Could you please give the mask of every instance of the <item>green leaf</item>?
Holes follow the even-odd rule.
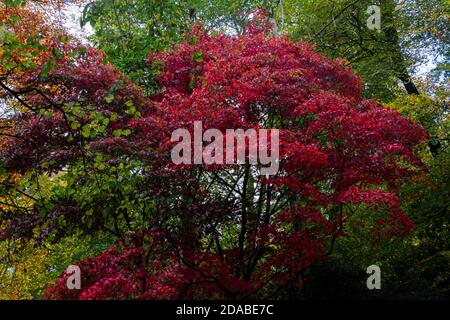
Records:
[[[122,131],[121,129],[117,129],[113,131],[113,135],[117,137],[120,137],[122,135]]]
[[[108,103],[111,103],[114,99],[114,95],[110,94],[105,97],[105,101]]]
[[[74,122],[71,124],[71,128],[74,130],[75,130],[81,127],[81,124],[78,122]]]
[[[88,125],[84,125],[82,128],[82,132],[81,132],[83,137],[86,138],[90,137],[91,131],[90,132],[90,127]]]

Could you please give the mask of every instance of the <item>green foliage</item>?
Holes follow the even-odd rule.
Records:
[[[46,242],[36,247],[30,243],[10,242],[0,242],[0,300],[9,299],[38,299],[42,297],[45,288],[52,283],[71,265],[84,258],[97,255],[109,247],[113,242],[110,236],[102,234],[98,234],[94,236],[84,237],[80,235],[76,235],[62,239],[56,243]]]
[[[398,79],[405,84],[411,81],[410,74],[419,63],[423,64],[432,57],[440,56],[443,60],[440,70],[445,70],[445,63],[448,59],[449,41],[448,32],[450,20],[449,9],[441,0],[418,1],[400,1],[388,0],[379,2],[381,10],[381,32],[367,28],[367,22],[369,15],[367,8],[375,3],[371,1],[333,0],[319,2],[314,0],[290,1],[283,1],[284,5],[283,11],[278,10],[278,20],[285,20],[285,30],[295,38],[316,43],[319,50],[331,57],[338,57],[347,59],[350,65],[365,79],[366,97],[377,98],[387,101],[395,97],[394,93]]]
[[[161,50],[168,47],[174,41],[179,40],[183,30],[187,30],[189,17],[184,14],[190,3],[171,0],[167,1],[157,1],[103,0],[90,3],[85,7],[81,21],[82,25],[90,23],[95,32],[91,39],[97,46],[106,52],[111,62],[125,72],[136,82],[147,87],[151,86],[151,74],[146,65],[146,58],[148,53],[153,50]]]

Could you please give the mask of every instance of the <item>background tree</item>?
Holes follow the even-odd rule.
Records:
[[[448,58],[449,42],[447,31],[450,23],[448,7],[444,1],[403,1],[383,0],[378,2],[359,0],[360,1],[334,0],[321,2],[311,1],[284,1],[284,14],[286,22],[286,29],[294,38],[315,42],[319,50],[332,57],[342,57],[347,59],[352,67],[364,78],[366,86],[366,96],[380,98],[387,101],[393,97],[396,85],[396,81],[400,80],[409,94],[417,94],[418,90],[412,79],[412,72],[429,60],[439,57],[445,65]],[[368,7],[375,4],[381,7],[381,32],[367,28],[367,21],[369,17]]]

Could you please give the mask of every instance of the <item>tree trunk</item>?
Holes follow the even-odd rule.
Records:
[[[395,12],[396,5],[395,1],[391,0],[382,0],[381,3],[382,24],[382,28],[387,45],[387,50],[391,50],[393,54],[392,64],[391,68],[395,71],[398,78],[403,84],[408,94],[420,94],[417,88],[413,82],[407,70],[406,62],[402,53],[400,45],[400,41],[397,29],[396,29],[394,16]]]
[[[419,94],[419,92],[417,88],[414,83],[413,83],[411,78],[405,69],[405,73],[403,73],[398,76],[399,78],[402,82],[408,94]]]

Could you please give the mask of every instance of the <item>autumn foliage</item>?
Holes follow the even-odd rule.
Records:
[[[72,169],[76,173],[70,184],[76,191],[33,202],[33,206],[1,215],[1,239],[29,238],[39,241],[48,237],[57,238],[77,230],[88,233],[107,230],[117,236],[117,244],[102,254],[79,262],[82,272],[82,290],[68,290],[66,286],[67,275],[63,275],[45,292],[46,299],[230,299],[283,297],[302,285],[311,266],[328,258],[338,237],[345,237],[344,224],[364,219],[354,214],[358,208],[366,208],[372,218],[362,224],[373,232],[372,241],[406,236],[415,225],[400,209],[398,186],[425,168],[414,151],[417,145],[427,139],[427,133],[419,126],[375,101],[362,99],[362,80],[341,60],[331,60],[316,52],[311,44],[273,36],[262,15],[257,17],[245,34],[236,37],[206,32],[201,26],[196,26],[183,43],[168,51],[148,54],[148,66],[158,71],[159,92],[149,96],[106,61],[103,53],[71,41],[53,46],[53,52],[36,62],[36,67],[17,77],[12,75],[1,81],[10,88],[4,95],[19,103],[21,111],[7,119],[11,125],[0,142],[1,165],[9,172],[25,175],[36,169],[39,174],[51,175]],[[174,165],[170,158],[172,132],[179,128],[193,129],[193,121],[203,121],[204,129],[271,128],[280,128],[280,170],[276,175],[268,177],[258,175],[259,165]],[[82,188],[89,188],[99,176],[112,176],[114,172],[126,176],[104,192],[112,194],[93,204],[80,204],[75,198]],[[137,177],[128,195],[136,198],[136,207],[105,208],[123,195],[116,189],[132,180]]]

